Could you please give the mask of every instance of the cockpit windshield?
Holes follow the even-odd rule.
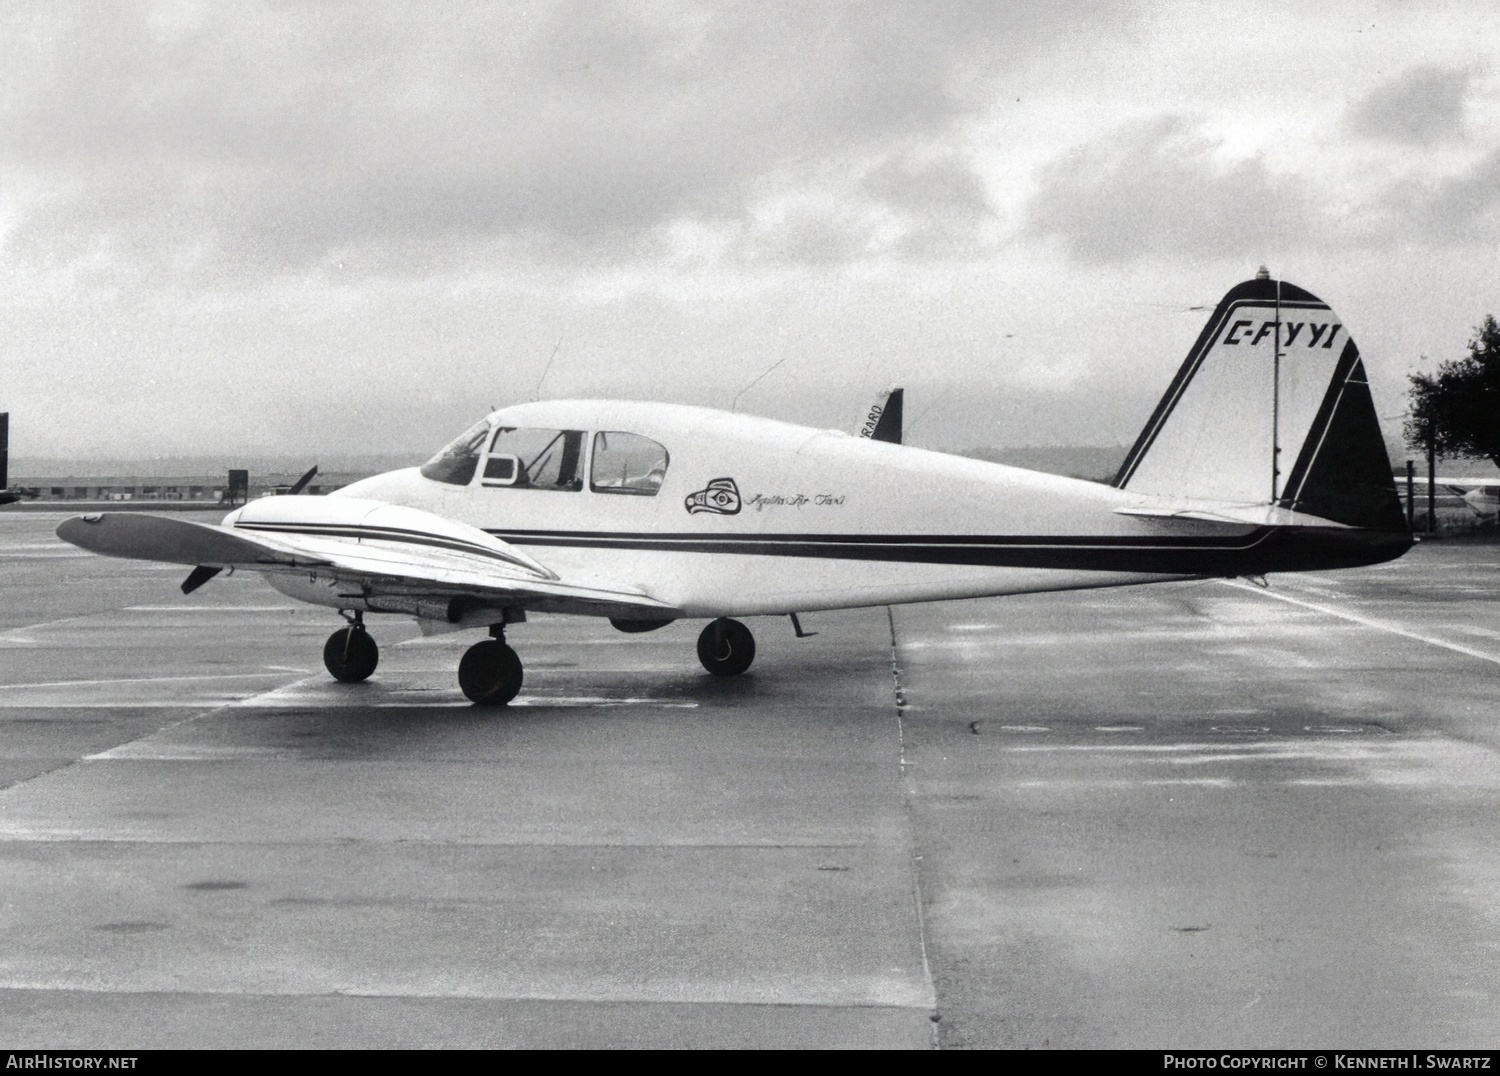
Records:
[[[482,419],[452,441],[420,468],[420,472],[423,476],[436,481],[462,486],[471,483],[476,470],[481,450],[490,429],[488,419]]]

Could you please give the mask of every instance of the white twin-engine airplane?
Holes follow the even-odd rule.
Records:
[[[522,688],[522,663],[505,640],[505,628],[536,612],[601,616],[625,632],[649,631],[681,618],[708,618],[696,647],[703,666],[716,676],[743,673],[754,659],[754,637],[737,616],[794,615],[808,611],[1365,565],[1399,557],[1411,544],[1358,351],[1333,312],[1315,296],[1263,273],[1224,296],[1110,486],[903,446],[874,411],[862,437],[696,407],[621,401],[538,402],[505,408],[482,418],[424,465],[367,478],[327,496],[267,496],[230,513],[216,526],[148,515],[107,513],[68,519],[56,531],[62,539],[98,553],[196,566],[181,589],[188,593],[223,569],[258,571],[282,594],[338,610],[349,624],[328,638],[323,660],[335,679],[357,683],[374,673],[379,655],[364,613],[414,616],[425,632],[487,628],[492,636],[467,650],[457,670],[462,693],[477,704],[505,704]]]
[[[1433,479],[1434,486],[1443,488],[1448,494],[1459,498],[1480,517],[1485,518],[1500,515],[1500,481],[1473,478],[1447,478],[1439,476]],[[1422,487],[1422,493],[1417,496],[1425,495],[1428,482],[1427,478],[1413,478],[1413,485]]]

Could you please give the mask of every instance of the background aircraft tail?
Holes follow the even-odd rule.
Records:
[[[894,388],[888,392],[884,401],[878,401],[872,405],[861,428],[858,432],[858,436],[891,443],[900,444],[903,438],[903,408],[904,388]]]
[[[1289,283],[1270,279],[1265,271],[1230,290],[1217,307],[1124,462],[1114,484],[1131,492],[1248,504],[1270,504],[1352,526],[1382,530],[1407,530],[1359,351],[1336,315],[1319,298]]]

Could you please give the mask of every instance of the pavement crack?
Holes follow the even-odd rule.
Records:
[[[899,773],[902,787],[904,813],[907,826],[907,847],[911,876],[913,906],[924,980],[927,988],[931,1020],[931,1044],[934,1049],[939,1048],[936,988],[929,957],[924,898],[921,873],[922,855],[918,844],[915,807],[916,790],[908,759],[905,723],[907,704],[899,659],[899,647],[893,607],[886,606],[891,649],[891,668],[898,740]]]

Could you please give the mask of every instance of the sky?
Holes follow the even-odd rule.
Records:
[[[1261,266],[1330,302],[1361,347],[1387,429],[1399,430],[1408,374],[1460,355],[1485,313],[1500,313],[1500,7],[1491,2],[1283,3],[848,0],[499,2],[10,0],[0,12],[0,409],[12,412],[12,455],[96,458],[245,454],[429,454],[490,408],[537,398],[613,397],[681,401],[854,431],[880,390],[905,385],[908,442],[933,448],[1131,442],[1220,296]]]

